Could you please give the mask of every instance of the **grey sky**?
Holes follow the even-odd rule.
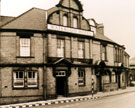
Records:
[[[135,55],[135,46],[134,48],[135,42],[135,32],[134,28],[135,24],[135,0],[81,0],[84,10],[84,16],[87,18],[93,18],[99,23],[103,23],[105,27],[105,35],[107,36],[118,43],[126,46],[126,51],[131,55],[129,56],[134,57]],[[17,16],[21,14],[29,9],[33,7],[35,7],[43,9],[48,9],[56,5],[59,1],[60,0],[0,0],[2,1],[1,8],[1,13],[2,15],[11,16]]]

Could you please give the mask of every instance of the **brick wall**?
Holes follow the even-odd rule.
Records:
[[[93,63],[94,65],[97,61],[101,60],[101,56],[100,47],[100,42],[94,41],[93,42],[93,52],[92,50],[93,54],[92,52],[93,56],[92,54],[93,58]]]
[[[20,36],[16,36],[16,33],[4,32],[2,33],[1,34],[1,53],[0,51],[1,58],[0,62],[3,63],[11,64],[14,63],[21,63],[25,64],[30,63],[43,63],[43,40],[42,35],[38,36],[31,37],[31,57],[29,58],[24,58],[20,57],[20,50],[19,45],[20,47],[19,42],[20,44],[19,37]]]
[[[56,79],[57,78],[53,77],[53,68],[51,67],[47,67],[46,71],[46,75],[47,81],[46,79],[47,83],[47,95],[51,95],[49,96],[54,95],[56,94],[56,88],[55,90],[56,86]]]
[[[14,98],[12,97],[25,96],[37,96],[41,95],[39,96],[43,95],[43,86],[42,88],[43,82],[43,69],[41,68],[36,68],[39,70],[37,70],[39,74],[39,81],[38,79],[39,83],[39,88],[37,89],[20,89],[16,90],[18,89],[13,89],[13,71],[12,67],[4,67],[6,68],[1,68],[2,76],[1,74],[2,82],[2,96],[5,97],[9,97],[7,96]]]
[[[107,62],[108,60],[107,65],[112,66],[114,66],[114,54],[113,50],[114,52],[113,45],[109,44],[107,46]]]
[[[91,68],[85,68],[85,73],[86,71],[85,76],[85,86],[79,87],[78,82],[78,68],[74,68],[76,67],[72,68],[71,69],[72,72],[71,75],[68,79],[69,93],[70,94],[76,93],[80,93],[85,92],[83,93],[87,92],[90,92],[91,90]]]

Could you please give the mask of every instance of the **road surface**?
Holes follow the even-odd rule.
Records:
[[[106,97],[94,100],[83,101],[70,103],[61,104],[53,105],[44,106],[36,107],[30,107],[33,108],[135,108],[135,92],[131,92],[133,93],[129,93],[117,95],[108,97]]]

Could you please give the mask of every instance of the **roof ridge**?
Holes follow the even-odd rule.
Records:
[[[43,10],[46,11],[46,10],[38,8],[32,7],[32,8],[26,11],[13,19],[1,25],[0,24],[0,28],[2,28],[4,26],[17,19],[29,12],[34,9],[42,10],[43,12]]]

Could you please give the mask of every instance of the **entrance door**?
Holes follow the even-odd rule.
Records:
[[[103,76],[97,76],[97,89],[99,92],[102,91],[102,78],[101,77]]]
[[[66,88],[67,90],[66,81],[67,81],[66,78],[66,72],[64,71],[57,71],[56,74],[57,72],[56,77],[56,91],[57,95],[67,96],[66,95],[66,90],[67,92]]]
[[[57,87],[56,88],[57,95],[60,95],[65,96],[65,77],[57,77],[56,82]]]

